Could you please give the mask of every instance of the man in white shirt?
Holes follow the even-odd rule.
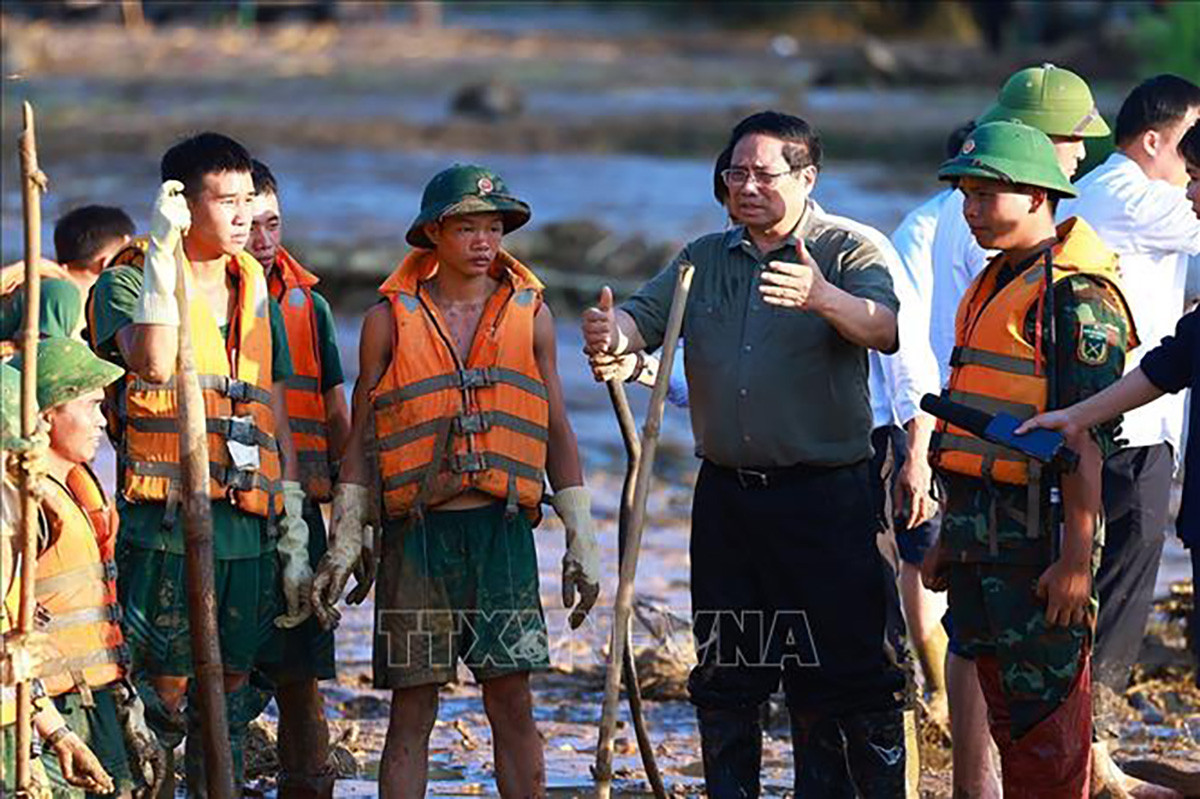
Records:
[[[1200,115],[1200,87],[1176,75],[1160,75],[1139,85],[1124,101],[1116,122],[1117,151],[1078,182],[1079,198],[1060,205],[1058,217],[1080,216],[1090,224],[1106,245],[1118,253],[1124,288],[1143,346],[1126,358],[1126,373],[1137,367],[1143,354],[1172,332],[1183,311],[1188,259],[1200,253],[1200,224],[1185,194],[1187,168],[1177,144]],[[1120,434],[1128,445],[1106,460],[1103,485],[1107,533],[1096,584],[1100,602],[1093,660],[1093,680],[1123,694],[1141,645],[1149,613],[1165,535],[1172,477],[1183,426],[1183,394],[1169,395],[1125,415]]]

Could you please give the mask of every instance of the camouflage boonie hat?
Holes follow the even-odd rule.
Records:
[[[0,448],[7,450],[19,448],[21,440],[20,433],[20,413],[21,377],[19,371],[8,364],[0,364]]]
[[[410,226],[405,239],[412,247],[434,250],[434,245],[425,234],[424,226],[450,216],[477,213],[501,213],[506,234],[523,226],[532,217],[529,205],[509,194],[506,184],[497,174],[482,166],[457,164],[435,175],[426,186],[422,197],[420,213]]]
[[[125,373],[122,368],[98,357],[83,343],[67,338],[49,338],[39,341],[37,355],[37,396],[39,407],[43,411],[72,400],[92,390],[105,387],[119,378]],[[19,369],[23,356],[19,355],[12,362],[13,366]]]

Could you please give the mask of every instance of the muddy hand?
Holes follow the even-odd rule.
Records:
[[[611,353],[616,349],[618,332],[611,288],[605,286],[601,291],[598,304],[585,310],[582,316],[581,325],[584,338],[584,352],[590,356],[594,354]]]

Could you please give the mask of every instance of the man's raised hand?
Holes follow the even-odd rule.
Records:
[[[619,334],[611,289],[606,285],[601,291],[598,305],[586,309],[583,314],[581,324],[584,340],[584,351],[588,356],[616,352]]]

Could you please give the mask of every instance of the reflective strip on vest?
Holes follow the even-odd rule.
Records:
[[[129,663],[130,659],[128,647],[123,644],[117,647],[96,650],[74,658],[60,658],[48,661],[43,666],[40,672],[44,675],[58,675],[69,674],[93,667],[109,664],[123,666]]]
[[[504,383],[514,386],[544,400],[549,398],[544,384],[514,370],[498,367],[483,367],[467,369],[428,378],[412,383],[377,397],[374,404],[376,408],[384,408],[390,405],[447,389],[472,389]]]
[[[549,432],[546,427],[501,411],[485,411],[480,413],[437,418],[410,427],[379,440],[378,447],[387,450],[393,449],[423,438],[435,435],[448,418],[451,424],[451,432],[457,435],[462,435],[486,432],[493,427],[505,427],[542,442],[548,442]]]
[[[115,562],[107,561],[102,563],[95,563],[67,571],[48,577],[39,577],[35,583],[35,597],[40,600],[54,593],[62,592],[72,587],[79,581],[98,580],[108,582],[117,578],[117,567]]]
[[[200,388],[216,391],[234,402],[256,402],[270,407],[272,400],[271,392],[251,383],[223,375],[201,374],[196,377]],[[138,377],[131,378],[126,386],[128,390],[142,392],[176,390],[176,378],[173,376],[163,383],[154,383]]]
[[[1035,361],[1020,358],[970,347],[954,347],[951,357],[950,366],[954,367],[964,365],[977,365],[996,370],[1018,375],[1033,376],[1037,374],[1037,365]]]
[[[271,481],[258,471],[240,470],[222,464],[209,462],[209,476],[225,488],[240,491],[248,491],[258,489],[273,494],[277,493],[281,490],[279,481]],[[168,478],[172,480],[180,480],[182,476],[180,464],[168,462],[155,462],[136,460],[126,460],[125,465],[135,474],[144,476]]]
[[[1033,417],[1039,411],[1035,405],[1013,402],[1004,399],[955,390],[951,390],[947,392],[949,400],[966,405],[989,414],[1007,413],[1023,421]]]
[[[294,374],[288,378],[285,384],[288,390],[302,391],[312,393],[320,393],[320,379],[316,377]]]
[[[460,453],[451,455],[448,459],[449,471],[456,474],[468,474],[487,470],[493,468],[508,472],[518,477],[533,481],[540,481],[544,479],[544,470],[532,465],[521,462],[496,453],[485,452],[481,453]],[[383,478],[383,490],[388,491],[421,481],[430,467],[424,466]]]
[[[42,630],[48,633],[58,632],[65,629],[95,622],[119,622],[122,618],[122,613],[120,605],[112,604],[101,607],[86,608],[59,615],[52,615],[47,623],[41,626]]]

